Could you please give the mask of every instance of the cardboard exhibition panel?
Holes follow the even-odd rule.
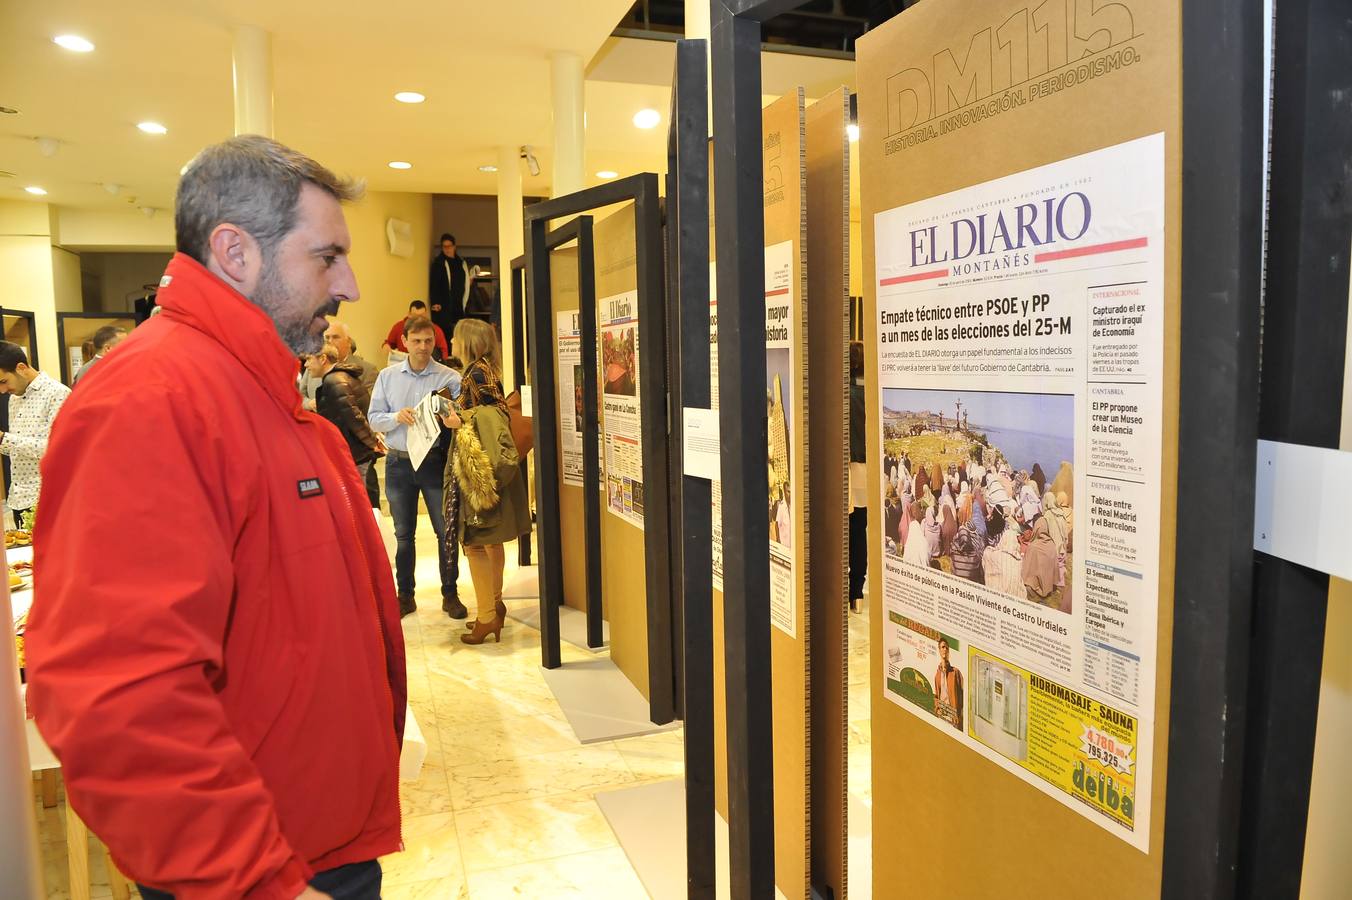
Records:
[[[1172,633],[1177,453],[1181,173],[1179,4],[1162,0],[1026,5],[1015,0],[919,4],[858,41],[858,65],[868,404],[873,751],[874,887],[880,896],[1141,898],[1160,895]]]
[[[807,320],[808,438],[808,529],[812,552],[807,572],[810,601],[810,828],[811,870],[814,886],[830,888],[838,899],[846,896],[848,613],[847,609],[848,511],[847,484],[841,475],[848,470],[849,438],[848,420],[849,240],[848,92],[842,86],[807,108],[805,117]]]
[[[805,245],[806,205],[804,154],[804,97],[801,89],[778,99],[763,109],[765,232],[765,264],[768,445],[767,452],[769,491],[766,508],[771,533],[771,642],[773,694],[776,884],[786,897],[807,897],[809,882],[809,659],[806,508],[807,502],[807,325]],[[715,714],[716,802],[720,813],[727,817],[725,672],[723,662],[723,610],[726,600],[722,593],[720,530],[716,525],[714,555]],[[711,341],[714,392],[717,398],[717,345]],[[720,487],[714,482],[715,522],[721,521]],[[716,306],[711,311],[711,338],[717,340]]]
[[[606,484],[601,519],[602,553],[602,595],[610,631],[610,657],[647,700],[649,696],[648,633],[644,532],[642,528],[642,470],[638,383],[642,373],[638,350],[638,325],[636,243],[634,205],[631,201],[604,219],[596,221],[593,232],[599,329],[602,400],[600,408],[603,464],[601,471]]]
[[[575,317],[579,307],[578,253],[575,247],[565,247],[550,252],[550,268],[552,307],[555,314],[558,361],[560,463],[559,468],[560,500],[560,529],[565,606],[584,612],[586,608],[585,536],[580,454],[581,440],[580,426],[574,413],[574,392],[575,368],[580,366],[580,330],[575,325]]]

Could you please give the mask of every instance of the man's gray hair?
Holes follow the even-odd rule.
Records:
[[[300,190],[305,183],[313,184],[340,201],[359,200],[364,190],[359,182],[342,178],[310,158],[274,140],[257,135],[241,135],[205,148],[189,163],[180,180],[177,192],[175,220],[177,250],[206,265],[210,235],[216,227],[226,222],[237,226],[257,240],[265,258],[270,258],[278,243],[295,228]]]

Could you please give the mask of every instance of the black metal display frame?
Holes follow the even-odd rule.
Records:
[[[513,373],[515,386],[518,390],[527,383],[528,362],[527,351],[528,345],[525,338],[526,328],[524,276],[526,261],[524,254],[510,261],[509,315],[513,328],[512,340],[513,348]],[[531,535],[529,533],[518,538],[518,564],[523,567],[532,565]],[[521,474],[524,483],[528,483],[528,460],[522,459],[521,464]]]
[[[1352,68],[1347,64],[1352,32],[1345,0],[1284,0],[1275,7],[1267,288],[1269,315],[1264,318],[1258,432],[1260,439],[1338,449],[1342,422],[1348,308],[1349,248],[1352,243],[1352,177],[1346,162],[1352,155],[1352,122],[1343,99],[1352,94]],[[1248,899],[1300,897],[1319,705],[1330,584],[1328,574],[1259,552],[1255,562],[1253,620],[1241,827],[1238,845],[1238,896]],[[1296,488],[1318,493],[1317,483]]]
[[[1262,201],[1263,22],[1261,0],[1211,0],[1182,5],[1183,120],[1187,135],[1208,135],[1206,140],[1183,140],[1182,287],[1178,507],[1208,509],[1208,516],[1178,516],[1177,545],[1191,548],[1177,557],[1163,898],[1234,897],[1242,822],[1280,813],[1276,795],[1268,791],[1244,804],[1244,758],[1253,599],[1253,476],[1256,457]],[[755,407],[764,369],[759,300],[763,294],[761,166],[760,22],[800,5],[800,0],[711,0],[721,378],[726,592],[744,602],[729,604],[726,622],[731,886],[735,898],[770,898],[774,892],[773,805],[766,527],[748,487],[763,466],[764,418]],[[1346,303],[1345,280],[1334,295]]]
[[[711,35],[717,283],[719,313],[720,409],[727,762],[730,887],[733,898],[772,898],[775,892],[775,874],[769,534],[764,488],[766,462],[764,256],[761,59],[761,22],[802,5],[802,0],[711,0]]]
[[[634,205],[639,316],[640,396],[644,485],[644,542],[650,719],[660,725],[674,719],[675,678],[673,673],[669,506],[666,488],[669,473],[665,301],[661,212],[657,175],[645,172],[526,207],[527,273],[527,305],[531,326],[528,340],[533,388],[540,580],[542,665],[557,669],[561,664],[558,605],[563,592],[559,510],[559,468],[557,378],[553,332],[547,225],[553,219],[583,214],[604,206],[632,201]]]
[[[585,594],[587,646],[596,650],[604,645],[601,552],[601,474],[599,468],[599,418],[597,346],[597,314],[593,233],[593,217],[584,215],[573,219],[546,235],[546,248],[552,251],[572,241],[577,241],[577,254],[581,361],[583,372],[583,426],[582,433]]]
[[[709,329],[710,325],[707,42],[700,40],[678,41],[668,137],[668,173],[666,181],[667,243],[671,271],[669,314],[672,354],[671,400],[674,435],[683,435],[685,409],[711,409]],[[673,506],[673,522],[678,523],[680,538],[675,544],[682,649],[680,679],[683,689],[687,886],[690,900],[712,900],[716,891],[713,626],[712,581],[712,482],[685,474],[682,440],[672,440],[673,469],[679,479]]]

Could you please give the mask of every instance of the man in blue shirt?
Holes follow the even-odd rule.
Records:
[[[437,539],[443,610],[452,618],[465,619],[468,612],[459,599],[456,585],[458,574],[458,555],[453,535],[448,539],[442,505],[443,475],[447,458],[446,439],[444,434],[415,471],[408,453],[407,430],[414,422],[414,408],[431,392],[448,387],[453,397],[460,394],[460,374],[432,359],[436,338],[431,320],[424,318],[409,318],[405,325],[404,341],[409,350],[407,359],[380,372],[372,392],[368,419],[373,429],[384,434],[388,452],[386,459],[386,491],[397,539],[395,568],[401,615],[407,615],[416,609],[414,571],[416,557],[415,538],[420,494],[425,502]]]

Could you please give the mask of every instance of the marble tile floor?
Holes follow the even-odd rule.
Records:
[[[602,895],[612,900],[648,897],[595,800],[597,791],[682,776],[682,734],[678,731],[581,746],[540,674],[539,633],[509,619],[501,642],[472,647],[458,641],[464,624],[448,619],[440,610],[434,538],[425,516],[419,526],[418,611],[404,620],[410,702],[429,746],[418,782],[401,784],[405,851],[383,859],[385,900],[494,900],[499,897],[544,900]],[[867,614],[851,616],[849,773],[851,794],[867,802],[869,773]],[[48,898],[68,899],[63,796],[57,808],[44,811],[36,799]],[[867,897],[869,863],[867,841],[851,841],[851,897]],[[111,897],[99,847],[90,854],[93,898]],[[473,614],[473,588],[462,559],[459,591]],[[594,655],[563,643],[563,662],[590,660]],[[516,566],[516,547],[507,546],[508,579]],[[511,607],[534,600],[508,600]]]

